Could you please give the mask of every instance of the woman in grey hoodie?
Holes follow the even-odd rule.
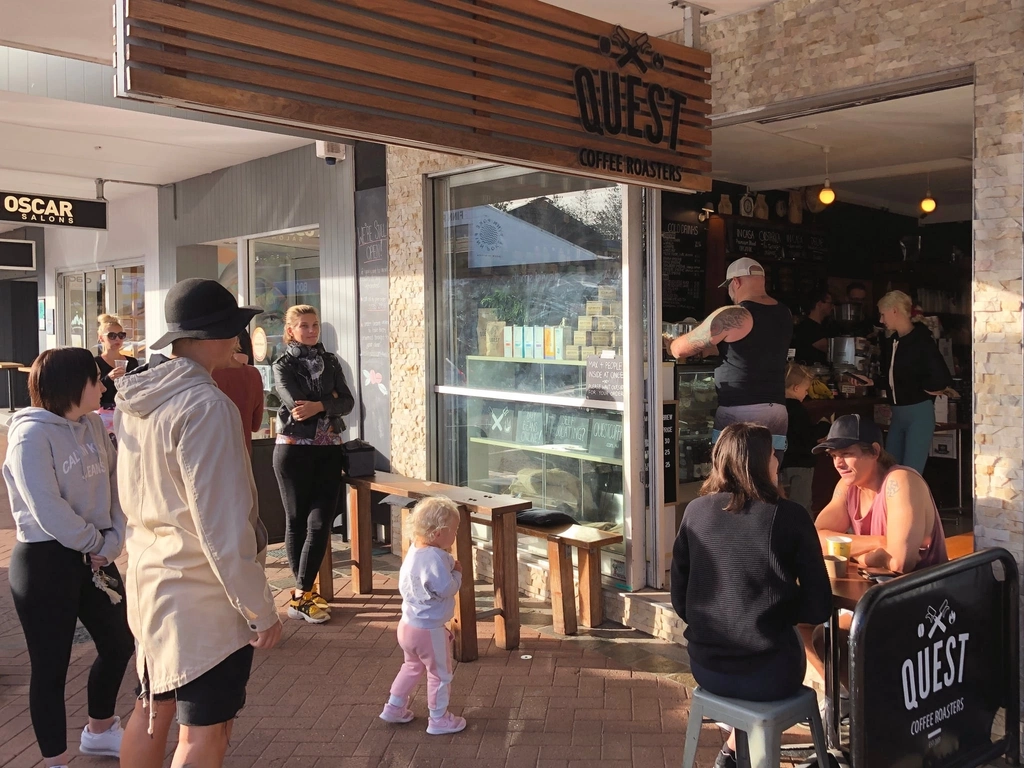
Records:
[[[9,424],[8,449],[3,472],[17,529],[17,543],[10,558],[9,579],[15,605],[27,642],[31,666],[30,715],[45,766],[51,768],[68,764],[64,691],[77,620],[81,620],[99,651],[88,678],[88,723],[81,734],[80,751],[85,754],[119,756],[122,733],[119,718],[114,715],[117,693],[135,645],[128,626],[121,577],[114,563],[123,546],[126,523],[116,489],[116,452],[99,417],[95,413],[104,389],[96,363],[88,350],[69,348],[45,351],[34,361],[28,381],[32,407],[18,411]]]

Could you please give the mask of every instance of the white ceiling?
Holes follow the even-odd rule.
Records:
[[[94,196],[96,177],[153,184],[167,184],[312,143],[307,139],[119,109],[35,97],[0,91],[0,189],[90,198]],[[104,194],[110,199],[132,193],[132,186],[109,184]]]
[[[112,0],[0,0],[0,44],[26,49],[60,54],[75,58],[111,64],[113,44]],[[670,4],[670,0],[631,0],[627,11],[622,0],[552,0],[551,4],[656,36],[661,36],[683,28],[682,11]],[[716,10],[711,20],[769,4],[771,0],[701,0],[698,4]]]
[[[822,184],[825,173],[824,145],[829,147],[829,177],[839,199],[916,216],[919,202],[929,184],[939,207],[928,221],[971,219],[973,135],[973,87],[968,86],[767,124],[749,123],[713,130],[713,174],[720,179],[748,185],[754,189],[782,189]]]

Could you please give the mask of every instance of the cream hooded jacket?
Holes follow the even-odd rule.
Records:
[[[199,677],[255,638],[255,633],[270,628],[279,620],[264,571],[257,559],[258,507],[249,456],[242,440],[239,411],[205,369],[189,359],[176,358],[144,372],[124,377],[118,385],[116,426],[119,442],[117,477],[128,522],[126,541],[128,567],[125,575],[129,624],[137,642],[138,676],[148,675],[151,695],[171,691]]]

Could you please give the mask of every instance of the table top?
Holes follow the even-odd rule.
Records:
[[[12,369],[25,368],[24,364],[15,362],[0,362],[0,370]]]
[[[854,565],[844,578],[830,578],[833,597],[833,603],[836,608],[853,611],[862,597],[876,583],[861,576]]]
[[[374,475],[362,477],[353,477],[346,479],[350,485],[367,487],[371,490],[416,499],[437,495],[444,495],[463,507],[472,514],[487,514],[493,517],[529,509],[533,506],[531,501],[507,495],[493,494],[469,488],[410,478],[397,474],[377,471]]]

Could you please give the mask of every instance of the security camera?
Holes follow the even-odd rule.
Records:
[[[339,160],[344,161],[346,156],[346,145],[339,142],[318,141],[316,143],[316,154],[318,158],[324,159],[328,166],[334,166]]]

